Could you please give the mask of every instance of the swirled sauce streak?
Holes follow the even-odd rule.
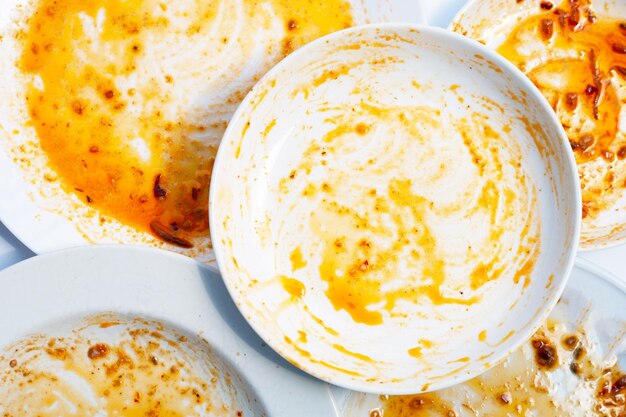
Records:
[[[369,417],[411,417],[434,416],[442,417],[487,416],[499,417],[522,416],[592,416],[615,417],[622,416],[626,411],[626,375],[617,364],[610,365],[590,358],[591,345],[583,329],[573,333],[566,333],[564,324],[548,322],[528,342],[499,365],[481,376],[459,385],[434,393],[406,396],[381,396],[381,407],[370,410]],[[562,386],[555,382],[556,375],[561,375],[565,381]],[[571,394],[566,396],[565,389]]]
[[[301,217],[308,218],[316,247],[297,248],[322,255],[317,272],[327,286],[325,293],[334,308],[348,313],[354,322],[369,325],[381,325],[386,318],[402,317],[406,312],[406,302],[413,306],[417,303],[471,305],[480,301],[482,288],[499,279],[512,279],[516,284],[527,285],[539,250],[540,236],[536,191],[520,164],[517,149],[490,125],[490,121],[478,112],[466,117],[450,120],[437,109],[421,106],[392,106],[363,101],[349,112],[327,108],[329,130],[322,138],[313,141],[304,152],[298,167],[279,182],[279,193],[285,200],[294,202],[293,212],[311,212]],[[447,184],[456,184],[442,194]],[[457,186],[465,181],[472,186]],[[430,143],[439,141],[439,149]]]
[[[284,56],[305,43],[326,34],[352,25],[350,6],[345,0],[231,0],[166,2],[155,0],[42,0],[37,5],[22,34],[23,52],[18,65],[31,79],[25,96],[34,128],[51,165],[63,180],[65,188],[102,213],[177,246],[192,247],[194,238],[208,238],[208,187],[217,146],[232,112],[257,79]]]
[[[583,218],[592,219],[616,202],[626,187],[626,135],[620,122],[626,90],[626,22],[596,15],[589,1],[565,1],[558,7],[549,2],[542,2],[542,12],[523,21],[513,30],[497,51],[522,70],[542,92],[557,114],[564,127],[577,160],[583,195]]]

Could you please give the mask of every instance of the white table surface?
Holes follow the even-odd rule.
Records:
[[[595,263],[599,266],[612,273],[625,282],[626,282],[626,244],[612,248],[585,252],[579,254],[580,257]],[[432,25],[442,27],[446,27],[460,8],[465,4],[466,0],[421,0],[421,5],[427,21]],[[19,242],[1,222],[0,225],[0,270],[34,255],[35,254]],[[417,1],[415,0],[405,0],[408,1]]]

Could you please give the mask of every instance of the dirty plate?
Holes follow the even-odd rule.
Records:
[[[383,397],[353,393],[338,389],[334,392],[341,417],[390,417],[435,415],[460,417],[482,415],[517,415],[521,409],[527,415],[554,416],[617,416],[626,411],[624,381],[618,382],[626,373],[626,311],[623,307],[626,302],[626,287],[619,280],[592,264],[578,261],[562,297],[547,321],[536,335],[495,368],[474,380],[427,396]],[[553,352],[543,356],[545,360],[537,360],[537,352],[544,347],[543,352]],[[541,340],[545,346],[538,345]]]
[[[626,18],[626,2],[601,0],[575,2],[543,1],[505,2],[494,0],[476,0],[470,2],[456,17],[449,28],[477,40],[496,50],[520,68],[540,89],[564,125],[577,161],[582,190],[583,214],[581,249],[595,249],[612,246],[626,241],[626,130],[624,126],[626,87],[626,30],[620,26]]]
[[[559,122],[537,90],[518,70],[494,53],[472,41],[441,29],[395,25],[382,25],[350,29],[311,43],[282,62],[258,83],[235,114],[218,154],[210,197],[211,228],[220,270],[237,305],[258,333],[285,358],[315,376],[341,386],[368,392],[406,393],[439,389],[481,373],[531,335],[557,300],[569,273],[577,243],[580,220],[579,188],[573,158]]]
[[[0,73],[0,169],[4,175],[0,184],[0,220],[28,247],[38,253],[90,243],[134,243],[169,249],[208,263],[214,260],[208,227],[208,186],[217,147],[232,113],[256,81],[277,62],[299,46],[322,35],[357,24],[395,20],[421,21],[418,3],[395,0],[238,0],[165,2],[157,0],[104,1],[50,0],[4,0],[0,6]]]
[[[286,416],[335,416],[326,385],[309,377],[285,362],[256,336],[231,302],[219,276],[189,259],[175,254],[150,249],[102,246],[67,250],[30,259],[0,273],[0,328],[0,411],[17,417],[31,415],[34,408],[42,417],[65,414],[95,415],[105,410],[110,414],[124,409],[133,415],[195,415],[259,417]]]

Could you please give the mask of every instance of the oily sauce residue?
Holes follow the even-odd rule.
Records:
[[[540,13],[525,20],[512,30],[505,42],[498,48],[498,52],[519,67],[543,93],[557,114],[565,129],[579,166],[579,174],[583,191],[583,218],[593,218],[616,202],[626,187],[626,134],[620,127],[620,120],[626,88],[626,22],[597,15],[588,0],[575,1],[565,1],[559,6],[547,1]]]
[[[447,135],[441,133],[445,123],[438,110],[422,107],[392,107],[363,102],[346,114],[330,117],[325,121],[334,125],[319,141],[313,141],[305,152],[297,168],[279,182],[280,195],[301,195],[292,199],[317,207],[310,214],[310,228],[318,245],[311,252],[322,256],[316,272],[327,285],[325,293],[334,308],[348,313],[354,322],[370,325],[383,324],[384,317],[405,314],[397,309],[399,302],[468,306],[480,301],[478,293],[484,286],[505,276],[511,277],[515,283],[528,284],[537,256],[540,241],[534,188],[529,185],[517,158],[509,161],[508,148],[497,146],[502,136],[479,114],[449,122]],[[454,138],[457,156],[463,155],[463,162],[440,161],[435,172],[421,170],[419,179],[412,168],[389,177],[386,185],[353,183],[354,178],[381,178],[399,167],[420,163],[406,161],[405,149],[420,149],[420,154],[428,155],[429,135]],[[453,165],[467,163],[475,184],[457,199],[441,203],[423,193],[450,174]],[[483,237],[472,242],[453,255],[446,254],[448,238],[440,236],[435,227],[438,218],[461,219],[459,229],[475,224],[484,224]],[[381,145],[380,158],[373,157],[335,168],[328,165],[334,155],[350,155]],[[309,178],[313,169],[324,169],[324,180],[297,184],[298,180]],[[300,266],[298,252],[291,252],[290,260],[294,270]],[[449,271],[458,266],[471,267],[464,276]],[[394,140],[376,130],[389,126],[389,135],[397,135]]]
[[[208,188],[216,150],[230,113],[259,76],[285,55],[313,39],[353,24],[349,4],[343,0],[242,0],[236,3],[220,1],[191,1],[171,3],[155,0],[41,0],[27,22],[27,30],[18,34],[23,43],[23,52],[17,66],[31,79],[24,97],[42,149],[67,190],[74,193],[85,203],[129,226],[148,232],[170,244],[190,248],[195,237],[208,238]],[[281,30],[272,37],[275,44],[266,45],[268,62],[259,62],[251,73],[237,80],[240,89],[223,97],[214,87],[230,64],[217,56],[234,41],[239,49],[255,49],[255,30],[269,30],[278,23]],[[222,105],[207,105],[201,92],[214,90]],[[241,7],[241,15],[233,14],[231,22],[224,22],[224,9]],[[221,30],[219,42],[214,42],[212,30]],[[183,93],[191,88],[196,96]],[[194,55],[186,57],[188,49]]]
[[[20,417],[25,416],[54,417],[64,415],[93,416],[98,415],[133,417],[175,417],[207,415],[241,417],[245,413],[229,401],[223,399],[218,386],[218,378],[223,378],[216,371],[197,373],[198,363],[184,353],[189,342],[185,336],[174,339],[162,332],[147,327],[126,329],[123,338],[116,344],[95,341],[81,335],[56,338],[34,336],[22,341],[0,356],[0,408],[3,416]]]
[[[606,367],[602,364],[592,361],[586,353],[589,348],[589,342],[583,329],[573,334],[566,332],[563,325],[556,323],[546,323],[534,337],[502,363],[485,374],[462,384],[434,393],[404,396],[381,396],[381,407],[370,410],[369,417],[407,417],[430,416],[453,417],[484,415],[496,417],[576,415],[618,417],[626,414],[626,374],[616,365]],[[552,373],[565,373],[569,388],[576,387],[567,400],[551,378]]]

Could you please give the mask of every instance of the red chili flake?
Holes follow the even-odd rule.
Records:
[[[590,10],[588,10],[587,15],[587,20],[591,23],[593,24],[594,23],[597,21],[597,18],[595,14]]]
[[[512,396],[511,393],[507,392],[504,393],[503,393],[499,396],[499,400],[504,404],[510,404],[512,400]]]
[[[90,147],[89,151],[92,153],[98,153],[99,151],[99,147],[94,145]]]
[[[573,7],[568,17],[568,23],[573,27],[577,26],[580,21],[580,11],[577,7]]]
[[[288,23],[288,30],[291,31],[296,30],[299,28],[299,24],[293,19],[290,19]]]
[[[600,75],[600,71],[597,64],[597,60],[595,50],[591,49],[589,54],[591,65],[591,69],[593,74],[595,85],[595,94],[593,102],[593,111],[594,117],[597,121],[599,118],[599,103],[601,94],[600,91],[603,87],[602,81]]]
[[[591,95],[596,93],[597,92],[597,88],[590,84],[588,84],[585,90],[585,92],[587,95]]]
[[[544,10],[551,10],[553,7],[553,3],[552,3],[548,1],[542,1],[540,4],[540,8]]]
[[[619,24],[619,28],[624,31],[626,31],[626,22],[622,22]]]
[[[87,203],[92,203],[93,201],[93,199],[89,196],[87,194],[86,199]]]
[[[617,155],[619,159],[623,159],[626,158],[626,146],[623,146],[618,150]]]
[[[156,236],[169,243],[173,245],[178,246],[184,248],[192,248],[193,244],[187,240],[174,235],[170,232],[171,231],[158,221],[152,221],[150,224],[150,228]]]
[[[541,35],[544,40],[548,40],[552,37],[554,30],[553,25],[553,21],[549,19],[542,19],[540,22],[540,31]]]
[[[192,187],[192,199],[195,201],[197,201],[199,190],[199,189],[194,187],[193,189]]]
[[[114,92],[112,90],[108,90],[104,92],[104,97],[107,99],[112,99],[114,96]]]
[[[167,195],[167,191],[160,186],[161,174],[157,174],[155,178],[154,184],[153,191],[155,198],[163,198]]]
[[[612,50],[616,53],[621,54],[626,54],[626,45],[622,44],[614,43],[612,46]]]
[[[623,375],[614,382],[611,391],[615,393],[619,392],[625,389],[626,389],[626,375]]]

